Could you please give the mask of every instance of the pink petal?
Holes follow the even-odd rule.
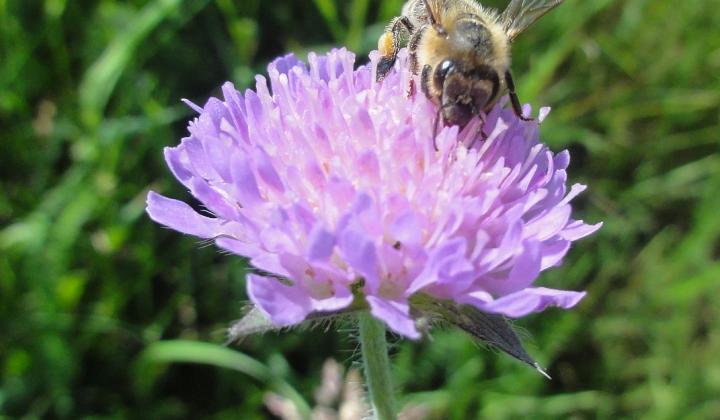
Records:
[[[366,290],[372,294],[376,293],[380,286],[380,280],[378,274],[378,260],[376,248],[374,244],[367,236],[360,232],[352,229],[347,229],[340,234],[339,243],[339,247],[343,254],[347,263],[360,275],[364,277]]]
[[[290,69],[299,66],[304,69],[306,65],[300,61],[294,54],[290,53],[277,58],[268,65],[268,69],[271,71],[276,71],[280,74],[285,74],[289,73]]]
[[[186,156],[185,155],[185,149],[184,144],[186,140],[184,139],[180,146],[174,148],[166,147],[164,150],[165,161],[173,174],[182,184],[187,186],[190,179],[194,177],[193,173]]]
[[[580,221],[575,221],[570,224],[566,226],[564,230],[560,234],[560,236],[565,239],[570,241],[574,241],[580,239],[589,235],[597,231],[603,226],[602,222],[592,225],[588,225]]]
[[[440,276],[440,271],[447,262],[457,259],[458,257],[463,258],[466,252],[467,244],[465,238],[455,238],[444,243],[435,249],[431,251],[427,261],[423,270],[410,284],[407,291],[407,297],[422,289],[438,281]]]
[[[261,311],[277,326],[287,326],[296,324],[302,322],[312,310],[312,303],[308,295],[302,288],[295,286],[289,286],[284,284],[277,279],[261,276],[254,274],[248,274],[247,279],[247,289],[248,295]]]
[[[374,296],[367,296],[366,299],[370,305],[371,313],[374,317],[385,322],[390,329],[399,334],[411,339],[418,340],[421,336],[416,327],[414,321],[410,316],[410,311],[408,302],[404,302],[384,299]]]
[[[396,218],[390,227],[390,233],[393,237],[393,239],[398,241],[403,245],[415,246],[420,244],[422,237],[421,223],[414,211],[409,211]]]
[[[557,265],[567,253],[570,247],[571,241],[559,239],[555,241],[545,241],[542,246],[542,251],[541,253],[542,257],[540,271]]]
[[[196,236],[207,239],[217,236],[220,232],[222,221],[218,219],[205,217],[200,215],[184,202],[168,198],[151,191],[147,195],[147,206],[146,210],[151,219],[158,223],[183,233]]]
[[[311,232],[307,242],[307,254],[308,260],[312,262],[319,261],[327,261],[332,254],[335,244],[335,235],[320,225],[316,225]]]
[[[325,299],[311,299],[312,302],[313,312],[335,312],[340,311],[348,307],[353,301],[354,297],[349,288],[338,285],[335,285],[333,296]]]
[[[214,214],[223,219],[232,220],[236,220],[238,217],[238,208],[230,203],[228,201],[219,191],[213,188],[205,181],[198,178],[193,178],[190,183],[190,189],[193,195],[199,200]]]
[[[245,207],[253,207],[261,203],[262,199],[257,185],[255,177],[249,162],[246,158],[237,154],[232,157],[232,179],[239,204]]]
[[[486,304],[476,305],[479,309],[494,313],[498,313],[513,318],[521,317],[534,312],[539,312],[549,307],[553,306],[568,309],[576,305],[587,293],[552,289],[539,287],[541,288],[528,288],[503,297]]]
[[[484,288],[493,295],[503,296],[520,290],[532,284],[534,280],[538,277],[540,270],[541,262],[540,245],[535,241],[526,241],[523,245],[523,252],[514,259],[512,267],[506,278],[495,279],[486,283]]]
[[[524,233],[525,237],[532,237],[542,241],[549,239],[556,235],[567,225],[571,212],[571,208],[568,204],[563,206],[556,207],[546,214],[540,216],[526,224]]]
[[[259,176],[265,184],[272,188],[276,191],[281,193],[285,191],[284,185],[273,165],[272,160],[264,150],[257,148],[252,155],[257,168]]]

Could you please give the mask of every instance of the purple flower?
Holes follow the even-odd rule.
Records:
[[[538,124],[520,121],[512,112],[497,105],[481,124],[477,119],[461,130],[454,126],[439,131],[435,152],[432,137],[436,109],[421,92],[408,99],[406,92],[411,78],[403,52],[397,67],[383,82],[375,82],[376,55],[371,55],[371,63],[354,70],[354,54],[339,49],[324,56],[309,54],[307,66],[290,54],[269,64],[269,88],[264,77],[258,75],[256,89],[240,93],[228,82],[223,87],[223,100],[211,98],[203,108],[190,104],[200,115],[189,124],[190,135],[177,147],[165,148],[166,161],[175,176],[212,214],[211,218],[197,213],[188,204],[149,192],[147,210],[152,220],[178,231],[214,241],[222,249],[249,258],[251,264],[265,274],[249,274],[246,290],[254,303],[277,327],[298,324],[313,313],[334,312],[364,304],[394,331],[412,339],[420,336],[411,313],[411,298],[421,296],[471,305],[483,311],[517,318],[553,306],[571,308],[586,294],[532,286],[541,271],[559,264],[573,242],[600,228],[571,218],[570,201],[586,187],[577,184],[567,189],[568,151],[554,154],[538,140]],[[541,109],[539,121],[549,112]]]

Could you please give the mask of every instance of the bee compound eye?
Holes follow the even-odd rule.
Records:
[[[449,73],[455,68],[455,64],[453,60],[446,59],[441,62],[436,69],[434,73],[433,80],[435,86],[438,90],[442,90],[446,78]]]
[[[455,67],[455,65],[454,61],[446,59],[442,61],[438,68],[438,73],[444,78],[451,69]]]

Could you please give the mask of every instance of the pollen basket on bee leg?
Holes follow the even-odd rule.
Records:
[[[390,56],[394,54],[394,35],[390,32],[386,32],[381,35],[378,41],[378,51],[385,57]]]

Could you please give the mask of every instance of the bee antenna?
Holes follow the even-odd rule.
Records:
[[[439,21],[435,15],[433,8],[430,4],[429,0],[422,0],[426,8],[430,22],[430,23],[433,28],[438,34],[446,37],[447,33],[445,29]]]

